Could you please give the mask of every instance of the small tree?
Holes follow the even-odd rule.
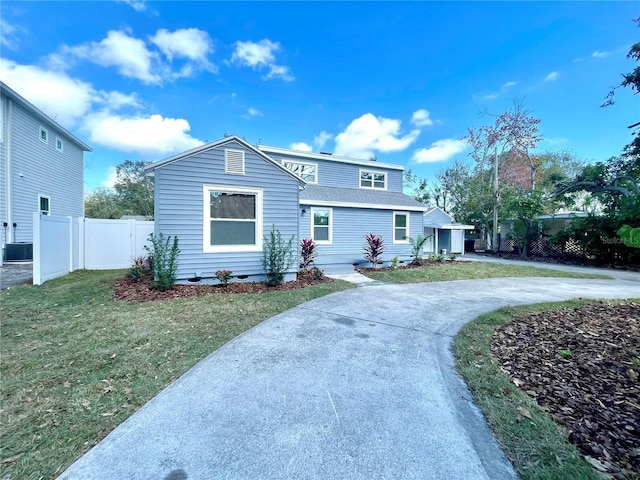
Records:
[[[377,235],[373,234],[369,234],[364,237],[367,243],[364,248],[365,255],[365,259],[371,263],[373,268],[376,268],[377,265],[384,263],[380,256],[384,253],[385,249],[382,236]]]
[[[171,236],[164,237],[163,232],[156,236],[150,233],[149,240],[152,244],[151,248],[145,244],[145,248],[149,253],[151,258],[153,258],[152,264],[152,271],[154,279],[154,287],[162,291],[170,290],[175,285],[177,268],[177,258],[180,251],[178,245],[178,239],[176,235],[171,243]]]
[[[421,255],[423,247],[427,240],[434,235],[425,236],[420,233],[415,239],[413,238],[408,239],[411,245],[411,254],[412,260],[411,264],[416,265],[421,265],[422,258]]]
[[[288,241],[284,240],[279,230],[273,224],[269,236],[264,238],[263,261],[263,266],[267,279],[266,283],[270,286],[279,286],[284,280],[284,276],[294,262],[294,242],[295,238],[293,234]]]
[[[317,251],[317,244],[313,240],[309,239],[303,239],[300,243],[300,267],[305,270],[309,270],[314,264],[318,254]]]

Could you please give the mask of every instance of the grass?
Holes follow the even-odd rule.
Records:
[[[516,316],[562,308],[577,308],[594,301],[575,301],[540,304],[514,308],[505,308],[482,315],[463,327],[454,340],[454,353],[457,368],[473,393],[475,403],[482,411],[506,454],[523,480],[552,480],[561,479],[584,480],[600,480],[598,474],[582,459],[575,446],[569,443],[566,431],[560,426],[528,396],[513,385],[507,376],[492,359],[490,343],[495,328],[510,321]],[[519,406],[530,410],[532,419],[525,418],[518,411]],[[503,394],[504,389],[508,389],[508,396]]]
[[[162,389],[207,355],[241,333],[270,317],[306,301],[353,286],[345,282],[335,282],[294,290],[251,295],[221,295],[136,304],[129,304],[111,299],[110,285],[123,272],[103,271],[79,271],[39,286],[18,286],[0,294],[1,351],[0,479],[30,479],[53,478]]]
[[[549,277],[578,278],[611,279],[612,277],[605,275],[580,273],[576,273],[529,266],[509,265],[485,262],[478,262],[449,261],[430,265],[419,268],[401,268],[396,270],[388,269],[377,271],[367,271],[363,273],[370,278],[383,282],[394,283],[408,283],[431,282],[504,277]]]

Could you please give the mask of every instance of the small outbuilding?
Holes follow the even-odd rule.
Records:
[[[424,235],[429,237],[423,248],[424,252],[434,254],[443,253],[464,254],[465,250],[464,241],[464,234],[465,230],[474,230],[474,225],[466,225],[455,222],[452,216],[439,207],[434,207],[424,213]]]

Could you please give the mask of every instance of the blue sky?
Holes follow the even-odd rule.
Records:
[[[604,160],[618,153],[632,138],[627,126],[640,120],[640,98],[619,88],[612,107],[600,108],[609,89],[635,66],[626,56],[630,46],[638,40],[640,30],[631,20],[638,16],[638,2],[194,2],[147,1],[15,2],[3,0],[0,5],[1,33],[0,78],[95,149],[86,155],[85,187],[88,192],[113,180],[114,166],[125,160],[158,160],[234,132],[251,143],[327,152],[402,164],[427,179],[469,151],[462,138],[468,129],[492,122],[481,111],[500,114],[522,98],[534,115],[542,119],[540,150],[572,150],[582,160]]]

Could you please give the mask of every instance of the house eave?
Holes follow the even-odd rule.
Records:
[[[342,202],[305,199],[299,199],[299,205],[306,205],[334,207],[359,208],[372,209],[376,209],[417,212],[425,212],[429,207],[412,206],[402,205],[376,204],[352,202]]]
[[[3,82],[0,80],[0,91],[8,98],[14,101],[38,118],[40,121],[57,130],[68,139],[80,147],[84,151],[92,153],[93,149],[70,132],[64,127],[35,106]]]

